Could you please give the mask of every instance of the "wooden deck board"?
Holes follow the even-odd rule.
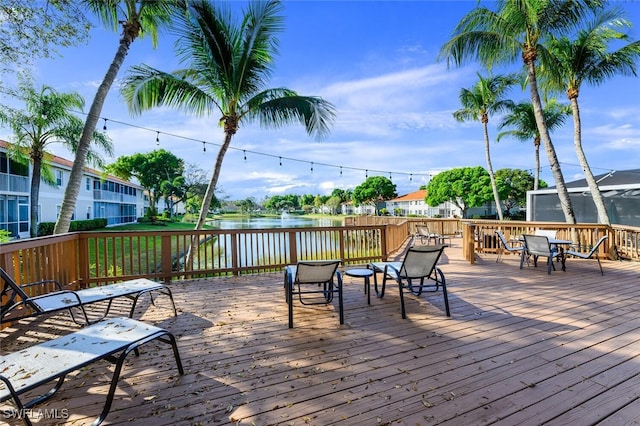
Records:
[[[195,425],[223,424],[254,425],[446,425],[630,424],[639,423],[640,395],[640,307],[640,263],[604,261],[605,277],[600,276],[596,262],[568,259],[566,272],[556,271],[547,276],[546,268],[526,266],[520,271],[518,257],[505,255],[498,264],[495,255],[483,254],[473,266],[462,259],[460,249],[448,248],[441,267],[447,278],[452,317],[446,318],[441,293],[405,297],[408,319],[401,319],[397,287],[388,286],[384,299],[373,298],[368,306],[361,279],[345,277],[345,325],[339,326],[337,305],[306,307],[294,304],[294,329],[288,329],[281,273],[177,282],[171,285],[180,315],[175,319],[161,297],[156,307],[143,300],[135,316],[175,333],[187,374],[179,378],[168,349],[152,343],[144,347],[139,358],[131,356],[123,372],[114,404],[104,424]],[[58,395],[38,408],[69,410],[68,420],[33,419],[35,424],[90,424],[101,410],[113,368],[107,363],[97,363],[69,376]],[[1,331],[2,351],[11,351],[75,329],[63,314],[43,320],[30,321]],[[116,308],[126,315],[127,303]]]

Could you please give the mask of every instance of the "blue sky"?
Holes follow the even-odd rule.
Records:
[[[476,65],[447,69],[446,64],[435,59],[460,18],[476,5],[476,1],[284,1],[285,22],[270,87],[287,87],[305,95],[320,96],[337,106],[337,117],[330,136],[321,142],[311,139],[298,124],[274,131],[246,124],[239,129],[225,158],[219,184],[222,195],[236,200],[252,196],[259,200],[275,194],[329,194],[334,188],[351,189],[363,182],[367,176],[380,175],[391,177],[401,195],[416,190],[434,174],[453,167],[486,165],[481,123],[457,123],[451,113],[460,108],[458,96],[461,88],[471,88],[482,69]],[[101,114],[107,121],[108,133],[114,143],[117,156],[163,148],[211,174],[222,131],[217,125],[219,116],[195,117],[170,109],[156,109],[132,118],[115,87],[111,92]],[[581,106],[584,148],[594,174],[640,167],[640,77],[617,77],[598,87],[583,86],[579,100]],[[117,48],[119,35],[96,27],[87,46],[61,50],[62,58],[37,62],[36,83],[50,85],[61,91],[78,91],[86,100],[86,112]],[[498,117],[491,117],[489,124],[493,169],[508,168],[534,169],[534,144],[505,139],[496,144]],[[157,50],[152,49],[149,38],[135,40],[118,77],[122,78],[129,66],[144,63],[168,72],[180,68],[173,51],[173,39],[167,32],[161,36]],[[573,127],[570,119],[565,127],[551,134],[566,182],[582,177],[573,146]],[[640,39],[640,2],[620,2],[634,25],[631,35]],[[553,185],[545,152],[541,149],[542,178]],[[528,100],[528,92],[515,88],[509,96],[515,101]],[[71,154],[53,144],[54,153],[72,159]],[[231,2],[232,10],[238,14],[246,2]],[[10,139],[8,129],[0,129],[0,139]],[[170,136],[175,135],[207,142],[205,153],[201,142]],[[508,70],[518,71],[520,63]],[[118,123],[143,127],[151,131]]]

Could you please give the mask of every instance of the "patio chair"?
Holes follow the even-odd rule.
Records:
[[[598,250],[600,246],[604,243],[604,241],[608,239],[608,235],[605,235],[599,239],[599,240],[592,248],[588,253],[584,253],[572,250],[567,250],[564,255],[571,255],[580,258],[585,259],[589,259],[595,256],[599,266],[602,276],[604,275],[602,266],[599,257]]]
[[[450,317],[450,312],[445,277],[442,271],[436,266],[445,247],[444,245],[430,245],[409,247],[402,262],[375,262],[368,265],[374,272],[374,287],[378,297],[383,298],[387,279],[393,279],[399,286],[402,319],[406,319],[406,313],[404,301],[404,289],[417,296],[421,295],[424,289],[430,292],[437,292],[441,287],[444,299],[446,315]],[[378,292],[377,277],[377,271],[383,274],[382,289]]]
[[[339,260],[328,260],[324,261],[301,261],[294,265],[285,266],[284,282],[286,301],[288,305],[289,324],[289,328],[293,328],[293,302],[296,295],[303,305],[311,305],[330,304],[333,300],[334,295],[338,295],[339,309],[339,318],[340,324],[344,324],[342,278],[340,273],[337,269],[341,261]]]
[[[557,258],[562,261],[563,269],[564,271],[564,257],[562,252],[559,252],[556,246],[549,243],[549,237],[542,235],[523,235],[524,241],[524,246],[521,257],[520,265],[520,269],[523,269],[523,265],[526,256],[533,256],[534,260],[534,266],[537,266],[537,260],[539,256],[547,257],[547,264],[548,274],[550,274],[552,269],[555,270],[555,266],[553,264],[553,259]]]
[[[152,292],[157,292],[169,296],[173,309],[174,315],[178,316],[171,290],[163,284],[146,279],[137,279],[108,285],[89,288],[75,291],[66,289],[58,282],[54,280],[45,280],[37,282],[19,285],[4,269],[0,267],[0,280],[4,282],[0,296],[3,301],[0,307],[0,323],[6,323],[40,315],[68,310],[72,319],[76,324],[87,325],[100,321],[107,316],[114,300],[124,296],[133,302],[128,316],[132,319],[139,296],[149,293],[154,304]],[[85,307],[105,301],[106,306],[99,318],[90,319]],[[78,321],[74,314],[74,309],[78,309],[82,315],[82,322]],[[38,293],[32,296],[27,293]]]
[[[498,237],[500,242],[501,248],[498,249],[498,254],[496,262],[499,262],[501,258],[504,251],[505,250],[511,253],[520,252],[524,249],[520,241],[514,241],[513,244],[515,245],[510,245],[507,241],[503,233],[498,230],[495,230],[495,233]]]
[[[416,225],[416,233],[414,239],[419,239],[421,244],[430,244],[430,240],[434,240],[434,244],[439,242],[440,235],[435,233],[431,233],[427,225]]]

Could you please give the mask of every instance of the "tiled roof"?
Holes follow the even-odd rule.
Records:
[[[427,195],[427,191],[425,190],[420,190],[400,196],[397,198],[386,201],[389,202],[398,202],[413,201],[420,200],[418,201],[423,201]]]

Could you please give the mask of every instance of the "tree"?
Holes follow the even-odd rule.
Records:
[[[377,202],[391,199],[397,197],[396,185],[389,179],[383,176],[370,176],[361,184],[354,188],[352,195],[352,199],[356,206],[363,204],[372,204],[377,210]]]
[[[499,124],[499,130],[509,126],[513,129],[498,133],[497,138],[498,143],[503,138],[509,136],[521,141],[533,141],[534,146],[535,164],[534,183],[533,190],[539,189],[540,162],[539,153],[540,137],[535,118],[535,113],[531,102],[522,102],[512,106],[509,112],[504,116]],[[544,104],[542,112],[545,118],[545,122],[550,132],[562,126],[566,118],[571,112],[568,105],[559,104],[553,97]]]
[[[246,214],[250,213],[254,210],[257,205],[254,198],[253,197],[249,197],[249,198],[242,200],[236,201],[235,203],[240,209],[241,213]]]
[[[69,111],[74,110],[82,110],[85,102],[80,95],[74,92],[70,93],[61,93],[48,86],[43,86],[37,91],[28,80],[22,80],[19,89],[21,97],[25,101],[26,111],[4,106],[0,114],[0,121],[10,125],[15,139],[10,148],[11,155],[15,158],[31,161],[33,168],[30,190],[30,237],[37,237],[38,209],[41,180],[50,185],[63,184],[57,182],[49,166],[49,162],[52,156],[47,150],[48,146],[54,143],[61,143],[67,146],[74,153],[77,148],[77,143],[82,127],[82,121]],[[107,136],[95,131],[91,139],[109,155],[113,153],[113,147]],[[99,155],[91,149],[88,153],[90,161],[97,166],[102,166],[102,161]]]
[[[159,149],[148,153],[137,153],[130,156],[121,156],[116,159],[116,162],[111,164],[106,167],[107,172],[126,180],[137,179],[142,187],[148,192],[151,215],[155,214],[158,196],[162,194],[161,185],[164,180],[172,181],[177,177],[182,175],[184,168],[183,161],[171,153],[163,149]]]
[[[478,207],[491,200],[492,196],[492,192],[489,175],[485,169],[479,166],[474,167],[468,167],[456,168],[439,173],[432,178],[427,186],[427,195],[424,199],[429,206],[437,206],[446,202],[451,202],[461,210],[464,219],[469,208],[474,207]]]
[[[20,64],[20,69],[24,69],[34,58],[49,58],[57,54],[57,47],[65,47],[74,46],[84,43],[88,38],[90,24],[83,12],[80,4],[75,0],[59,0],[46,2],[46,7],[42,7],[45,1],[33,2],[26,2],[22,0],[1,0],[0,5],[0,76],[11,69],[8,64]]]
[[[482,122],[485,147],[485,154],[487,166],[499,219],[503,221],[502,207],[491,162],[490,153],[490,146],[488,129],[489,115],[501,112],[513,107],[513,101],[504,98],[505,93],[517,82],[515,75],[482,77],[478,72],[478,82],[470,89],[461,89],[459,98],[463,108],[458,110],[453,113],[454,118],[458,121],[463,122],[470,119]]]
[[[584,152],[582,143],[581,122],[578,99],[582,83],[587,82],[596,85],[603,83],[606,79],[617,74],[637,76],[636,69],[636,62],[640,57],[640,42],[631,42],[613,51],[608,51],[611,43],[625,43],[630,40],[629,36],[618,29],[632,26],[624,17],[620,8],[614,8],[596,14],[592,22],[585,28],[579,31],[575,40],[570,40],[567,36],[551,39],[547,53],[541,56],[541,61],[544,65],[545,73],[549,78],[552,87],[560,90],[564,89],[570,102],[574,125],[574,147],[598,214],[598,219],[601,224],[610,225],[610,221],[602,195]]]
[[[511,209],[517,207],[526,205],[526,192],[533,189],[535,178],[528,171],[517,169],[500,169],[496,171],[496,180],[500,189],[500,196],[504,204],[506,216],[511,216]],[[540,180],[539,185],[543,188],[547,187],[546,182]]]
[[[174,205],[182,201],[186,198],[185,177],[181,176],[176,176],[172,179],[167,179],[162,181],[160,185],[160,191],[165,200],[165,204],[169,212],[169,217],[172,218],[174,211]]]
[[[159,106],[170,106],[203,116],[220,113],[219,124],[224,128],[224,140],[218,152],[209,184],[195,229],[202,229],[205,222],[209,205],[217,185],[223,160],[234,136],[242,122],[256,121],[264,127],[279,128],[290,123],[298,122],[304,125],[308,134],[314,134],[319,138],[328,134],[330,123],[334,116],[334,106],[318,97],[302,96],[291,90],[284,88],[263,89],[271,73],[278,41],[276,34],[282,30],[281,3],[275,0],[250,2],[241,23],[235,24],[225,4],[215,8],[204,0],[189,2],[188,13],[178,17],[177,30],[179,37],[176,45],[178,53],[185,67],[172,73],[166,73],[144,65],[135,67],[128,73],[122,92],[131,112],[135,114]],[[198,240],[194,237],[185,263],[189,268]]]
[[[116,53],[96,93],[85,121],[67,186],[65,192],[59,216],[54,228],[54,235],[68,232],[71,218],[76,204],[82,181],[83,173],[87,158],[90,142],[100,116],[104,102],[131,46],[136,38],[148,35],[152,38],[153,47],[157,45],[158,31],[161,27],[170,24],[173,14],[180,10],[182,2],[178,0],[83,0],[84,5],[93,12],[106,28],[116,31],[122,24],[122,33]]]
[[[497,12],[492,11],[484,7],[477,7],[463,17],[454,30],[452,38],[442,46],[439,58],[445,58],[459,66],[471,59],[476,59],[489,68],[496,64],[512,63],[520,59],[524,63],[538,130],[549,159],[549,163],[555,182],[563,212],[567,223],[576,224],[576,218],[552,140],[542,112],[542,104],[538,88],[536,70],[536,61],[540,51],[545,49],[544,43],[550,36],[563,34],[577,27],[583,22],[584,16],[601,4],[601,0],[568,0],[548,1],[500,0],[497,4]]]

